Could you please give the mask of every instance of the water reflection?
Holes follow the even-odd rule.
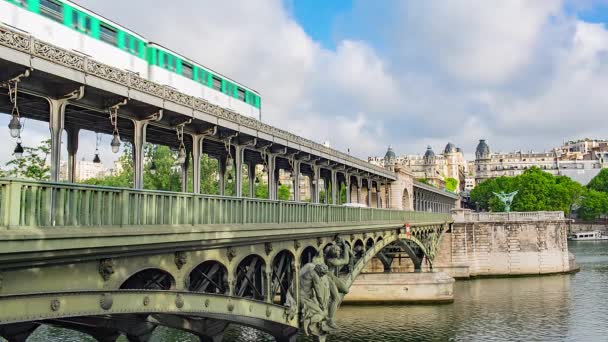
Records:
[[[608,341],[608,306],[604,304],[608,296],[608,242],[577,242],[570,245],[571,250],[577,257],[577,261],[583,270],[573,275],[515,278],[485,279],[457,282],[455,286],[455,300],[453,304],[434,306],[343,306],[338,313],[340,329],[330,337],[329,341],[380,341],[385,342],[410,341]],[[70,342],[95,341],[84,335],[60,329],[42,327],[28,340],[32,342],[53,341]],[[250,328],[232,327],[226,333],[224,341],[274,341],[270,336]],[[152,341],[194,342],[199,340],[190,334],[168,329],[158,329],[154,334]],[[298,341],[310,341],[302,336]]]

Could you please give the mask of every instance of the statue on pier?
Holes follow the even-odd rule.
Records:
[[[505,212],[510,212],[511,210],[511,205],[514,197],[518,192],[519,191],[515,191],[507,194],[503,191],[499,193],[493,192],[499,199],[503,204],[505,208]]]
[[[327,334],[337,328],[335,321],[335,315],[344,295],[349,291],[347,285],[343,280],[339,278],[339,273],[342,268],[350,264],[351,252],[344,240],[338,237],[333,244],[326,247],[324,251],[324,258],[316,262],[312,262],[305,265],[301,268],[300,275],[300,300],[301,324],[305,334],[315,336],[321,340],[323,340]]]
[[[300,279],[301,325],[306,335],[321,336],[325,335],[332,330],[328,325],[329,318],[328,315],[328,308],[332,300],[331,295],[329,279],[327,276],[329,270],[326,264],[316,264],[311,262],[303,266],[300,273]]]

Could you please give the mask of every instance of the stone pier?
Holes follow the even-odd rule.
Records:
[[[453,302],[453,290],[454,278],[442,272],[424,272],[420,273],[370,273],[360,274],[351,287],[348,294],[344,297],[344,303],[351,304],[390,304],[392,303],[425,304],[449,303]]]
[[[458,278],[486,276],[506,276],[537,275],[572,272],[577,269],[568,250],[567,233],[571,221],[565,218],[562,212],[522,212],[500,213],[474,213],[469,210],[458,209],[454,211],[454,221],[451,231],[445,234],[434,264],[435,270],[440,270]]]

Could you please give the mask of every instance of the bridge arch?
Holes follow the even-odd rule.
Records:
[[[257,254],[250,254],[241,260],[241,261],[237,266],[234,275],[235,279],[234,296],[253,299],[262,301],[267,299],[266,290],[269,284],[266,275],[266,262],[263,257]]]
[[[147,268],[134,273],[126,278],[120,285],[119,289],[136,289],[159,290],[169,290],[175,288],[176,283],[174,277],[167,271],[157,268]]]
[[[368,237],[370,238],[367,238],[366,243],[365,245],[366,249],[367,250],[374,247],[374,239],[372,237]]]
[[[228,268],[222,263],[215,260],[207,260],[200,263],[191,269],[186,279],[186,287],[188,291],[197,292],[223,294],[228,294],[229,290],[228,277]]]
[[[296,274],[295,261],[295,256],[290,250],[282,250],[274,257],[272,262],[271,289],[270,293],[273,298],[269,298],[274,302],[276,302],[275,298],[278,296],[279,302],[277,303],[282,305],[286,303],[289,292],[292,288]]]

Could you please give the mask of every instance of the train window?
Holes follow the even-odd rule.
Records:
[[[246,101],[245,96],[245,89],[244,91],[241,87],[237,88],[237,92],[238,98],[239,99],[243,101]]]
[[[117,36],[117,30],[101,22],[100,27],[100,38],[103,42],[104,41],[113,45],[117,45],[118,41]]]
[[[139,40],[132,37],[131,36],[133,47],[133,53],[138,55],[139,54],[140,46],[140,42]]]
[[[74,11],[72,11],[72,24],[73,28],[78,29],[79,29],[79,17],[78,12]]]
[[[222,87],[222,81],[219,77],[215,76],[212,76],[212,88],[216,90],[221,91]]]
[[[189,64],[185,63],[182,63],[182,75],[187,78],[192,79],[193,79],[193,66]]]
[[[62,3],[55,0],[40,0],[40,13],[44,16],[51,19],[59,22],[63,22],[63,12]]]
[[[89,34],[91,33],[92,23],[91,18],[89,16],[85,16],[84,23],[85,31],[88,35]]]

